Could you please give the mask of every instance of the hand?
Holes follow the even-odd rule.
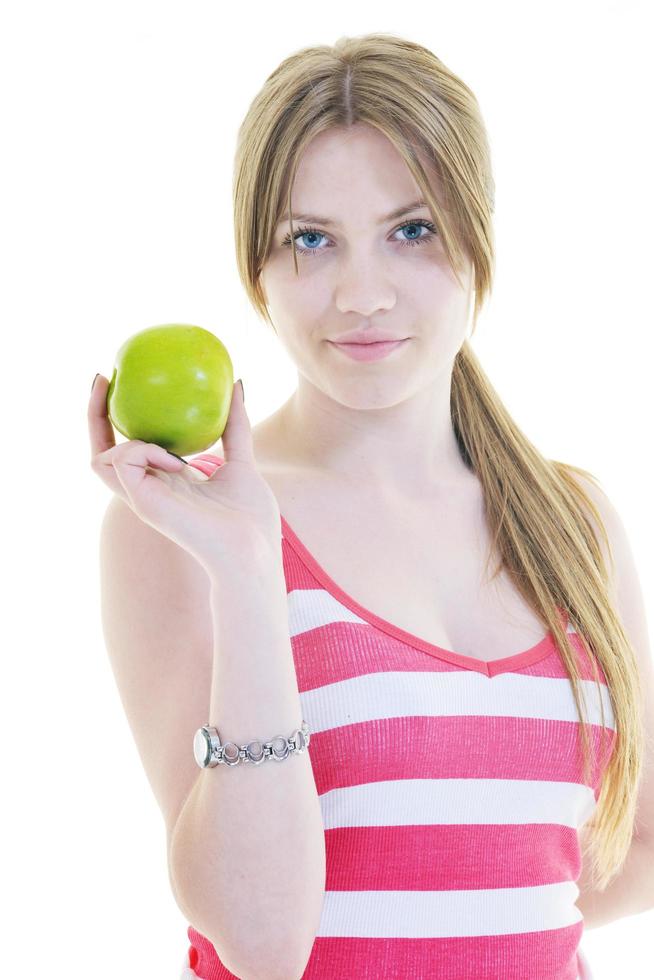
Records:
[[[224,463],[208,479],[155,443],[133,440],[116,445],[113,428],[107,412],[108,379],[99,374],[89,400],[88,418],[91,447],[91,467],[113,492],[120,496],[142,520],[189,552],[212,574],[218,566],[229,573],[244,548],[266,545],[273,555],[281,556],[281,528],[279,507],[273,491],[256,467],[250,424],[245,409],[239,384],[234,385],[227,424],[222,436]]]

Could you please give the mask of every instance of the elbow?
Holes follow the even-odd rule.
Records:
[[[226,967],[240,980],[301,980],[305,972],[305,967],[299,968],[289,966],[279,969],[272,967],[263,967],[259,967],[251,970],[246,967],[238,970],[231,966]]]
[[[260,955],[254,960],[245,961],[218,954],[224,966],[240,980],[302,980],[312,951],[299,957],[292,956],[288,946],[278,953],[268,953],[264,958]],[[219,950],[220,946],[213,942],[214,947]]]

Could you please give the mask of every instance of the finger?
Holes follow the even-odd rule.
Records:
[[[109,380],[99,373],[89,399],[87,415],[92,458],[98,454],[112,448],[116,445],[114,431],[107,410],[107,394],[109,386]]]
[[[251,464],[255,461],[251,428],[244,404],[241,383],[237,382],[233,386],[229,414],[226,427],[221,437],[225,461],[237,461],[246,462]]]
[[[152,481],[156,481],[156,489],[161,493],[161,480],[154,474],[147,472],[148,467],[169,472],[178,472],[185,469],[184,464],[157,444],[133,440],[111,455],[113,468],[135,512],[139,514],[140,503],[155,485]]]

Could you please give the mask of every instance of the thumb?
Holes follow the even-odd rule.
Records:
[[[240,378],[233,386],[232,395],[227,423],[221,438],[225,462],[236,461],[253,464],[255,460],[250,422],[245,409],[242,382]]]

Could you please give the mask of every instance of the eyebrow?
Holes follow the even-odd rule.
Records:
[[[400,207],[388,214],[378,219],[379,224],[402,216],[411,211],[428,206],[423,200],[418,200]],[[294,221],[309,221],[321,224],[334,226],[340,223],[328,218],[303,213],[293,215]],[[278,222],[278,225],[288,220],[289,216],[287,212]]]

